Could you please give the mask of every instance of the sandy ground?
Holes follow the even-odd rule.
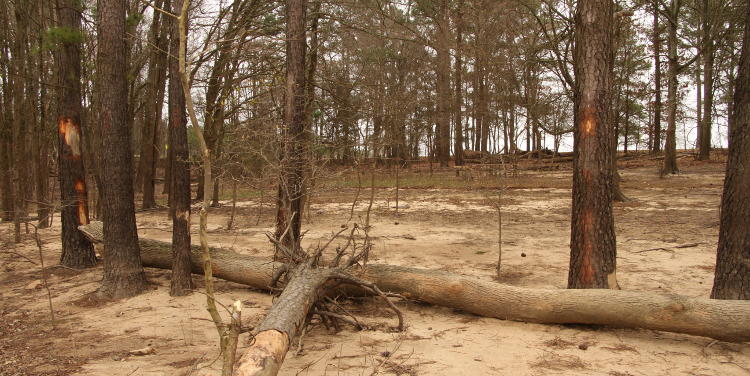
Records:
[[[398,302],[409,325],[402,334],[381,330],[357,331],[348,326],[336,334],[316,325],[305,335],[299,353],[289,352],[281,374],[289,375],[750,375],[750,345],[717,342],[712,339],[652,331],[596,327],[530,324],[478,317],[449,309],[410,302]],[[0,315],[0,375],[218,375],[217,334],[205,309],[205,296],[197,293],[182,298],[169,297],[169,271],[148,269],[149,291],[132,299],[104,303],[91,298],[101,278],[101,266],[81,273],[56,266],[46,268],[55,318],[53,329],[36,246],[30,234],[21,246],[10,243],[10,226],[4,223],[3,233]],[[615,205],[619,282],[623,289],[707,297],[711,289],[718,230],[718,213],[723,177],[723,163],[683,165],[682,175],[660,180],[653,165],[622,170],[623,190],[633,201]],[[378,189],[372,209],[373,261],[447,270],[492,280],[498,256],[496,190],[401,189],[399,193],[399,211],[396,215],[394,189]],[[503,217],[503,261],[501,282],[526,287],[565,288],[569,251],[570,171],[549,172],[524,172],[519,179],[505,179],[513,188],[504,191],[501,202]],[[210,243],[250,254],[270,255],[270,247],[264,235],[270,229],[272,211],[267,203],[259,216],[259,201],[239,201],[235,229],[226,232],[229,205],[210,214]],[[304,225],[308,231],[304,243],[311,246],[328,238],[348,219],[356,189],[323,188],[314,198]],[[244,304],[243,319],[250,325],[258,322],[272,303],[273,296],[225,281],[217,281],[218,299],[226,305],[239,298]],[[370,300],[344,302],[346,308],[366,322],[382,329],[396,322],[389,311]],[[140,236],[163,240],[171,239],[166,210],[137,213]],[[40,231],[46,266],[56,265],[59,255],[59,222],[51,229]],[[365,190],[354,210],[354,222],[361,221],[370,194]],[[132,355],[128,352],[147,347],[155,349],[151,355]],[[247,347],[248,334],[241,336],[241,349]],[[202,288],[202,276],[194,279]]]

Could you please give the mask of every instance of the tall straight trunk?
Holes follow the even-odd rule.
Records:
[[[61,201],[62,245],[61,264],[73,268],[83,268],[92,267],[97,263],[93,247],[87,238],[78,230],[78,226],[89,223],[88,208],[88,195],[82,149],[84,145],[82,141],[81,122],[82,101],[81,84],[81,40],[69,40],[63,42],[57,53],[58,105],[58,173]],[[60,0],[57,9],[57,16],[60,27],[70,30],[74,33],[81,33],[81,15],[80,2],[76,0]]]
[[[123,64],[127,55],[125,36],[126,0],[100,0],[97,9],[98,18],[97,43],[98,47],[97,62],[98,82],[107,84],[100,91],[100,114],[99,119],[102,141],[102,183],[103,193],[104,245],[106,252],[104,263],[104,275],[99,293],[112,299],[137,295],[144,289],[145,283],[144,272],[141,264],[137,230],[135,220],[134,196],[132,178],[131,129],[128,128],[127,113],[128,90],[127,85],[127,64]]]
[[[612,127],[610,123],[610,90],[612,82],[612,39],[613,5],[611,0],[580,0],[577,5],[575,21],[575,38],[574,63],[576,81],[574,99],[574,112],[576,128],[574,138],[574,162],[571,231],[571,251],[568,284],[568,288],[617,288],[616,271],[616,249],[612,203]]]
[[[747,9],[744,21],[744,36],[738,73],[735,87],[733,109],[729,124],[729,137],[728,156],[721,207],[721,215],[715,277],[711,297],[717,299],[750,299],[750,232],[750,179],[750,152],[750,8]]]
[[[702,125],[703,117],[702,119],[703,100],[702,96],[703,90],[702,74],[701,65],[697,65],[695,73],[696,97],[696,126],[697,132],[696,143],[695,145],[696,149],[700,149],[702,132]]]
[[[29,19],[27,12],[28,2],[16,2],[14,10],[15,20],[15,42],[12,49],[13,83],[13,134],[12,138],[13,148],[13,179],[15,184],[14,189],[14,239],[16,243],[21,242],[21,222],[26,215],[25,210],[25,193],[28,188],[25,184],[27,171],[26,162],[26,138],[29,116],[26,103],[29,99],[27,91],[26,79],[27,75],[26,69],[28,41],[27,23]]]
[[[0,28],[2,35],[0,47],[0,78],[2,86],[2,93],[0,111],[0,150],[0,188],[2,195],[2,212],[0,216],[3,221],[9,221],[13,219],[14,205],[13,166],[12,140],[13,134],[12,85],[12,80],[10,79],[12,68],[10,64],[9,53],[10,46],[9,28]],[[9,3],[0,3],[0,24],[9,25]]]
[[[462,26],[463,28],[463,0],[458,1],[458,9],[455,20],[456,28],[455,71],[454,123],[454,162],[456,166],[463,165],[463,121],[462,106],[463,102],[462,89],[462,76],[463,70],[461,50],[463,43]]]
[[[305,27],[307,0],[286,0],[286,87],[285,110],[281,164],[282,162],[277,202],[276,237],[282,245],[291,249],[298,249],[301,232],[301,220],[304,203],[304,174],[306,169],[307,139],[305,129],[305,64],[306,44]]]
[[[35,144],[32,150],[35,154],[36,186],[36,203],[38,218],[38,226],[45,229],[51,225],[51,205],[49,195],[49,148],[48,135],[49,131],[48,124],[49,97],[46,85],[40,83],[47,82],[48,74],[48,53],[38,52],[37,73],[38,80],[35,80],[35,89],[39,94],[38,100],[39,118],[37,122],[37,130],[33,140]],[[38,9],[39,21],[42,30],[46,29],[48,17],[52,7],[44,1]],[[37,38],[37,46],[42,46],[44,41],[44,37],[43,33],[38,33]]]
[[[174,157],[172,164],[171,186],[173,217],[172,246],[172,271],[170,289],[170,296],[182,296],[190,294],[193,287],[191,275],[190,254],[191,237],[190,232],[190,177],[189,154],[187,136],[187,121],[185,96],[179,71],[179,63],[178,59],[180,38],[177,21],[170,20],[169,24],[171,31],[170,35],[169,82],[169,128],[172,135],[172,146]],[[174,14],[181,14],[181,10],[184,5],[184,0],[174,0]]]
[[[679,172],[676,155],[676,131],[678,99],[678,72],[679,66],[677,48],[678,41],[677,34],[679,11],[680,13],[681,0],[671,0],[668,11],[670,15],[667,20],[668,28],[667,48],[668,50],[668,73],[667,124],[667,131],[664,150],[664,156],[663,165],[661,171],[661,175],[674,174]]]
[[[710,159],[712,116],[714,91],[714,70],[716,50],[712,34],[712,26],[713,6],[715,3],[709,0],[703,0],[703,23],[702,27],[703,47],[703,107],[703,117],[700,121],[699,154],[698,158],[701,160],[706,160]]]
[[[661,40],[659,18],[659,0],[653,0],[653,19],[652,42],[654,57],[654,87],[655,85],[653,131],[652,130],[653,139],[649,141],[653,144],[651,151],[655,153],[661,151],[661,116],[662,106],[661,93],[662,89],[661,84]]]
[[[628,152],[628,136],[630,129],[630,97],[629,82],[626,81],[625,88],[625,118],[623,134],[624,140],[623,139],[624,149],[624,153],[627,154]],[[613,153],[617,154],[617,133],[615,136],[615,147]]]
[[[527,107],[525,123],[526,143],[526,150],[527,152],[531,151],[531,137],[530,130],[531,116],[529,111]]]
[[[140,167],[139,179],[141,184],[142,198],[142,209],[152,208],[156,206],[155,195],[155,187],[156,169],[160,151],[159,140],[159,128],[165,92],[165,86],[167,66],[167,39],[168,27],[161,27],[166,19],[160,12],[154,12],[150,31],[149,40],[154,46],[150,46],[150,51],[144,106],[144,119],[141,136]],[[156,0],[156,7],[164,8],[165,0]]]
[[[480,150],[481,146],[482,122],[482,118],[480,110],[480,90],[479,85],[481,66],[479,57],[476,55],[474,65],[474,71],[472,76],[473,100],[473,113],[472,120],[474,124],[473,131],[473,143],[472,150]],[[479,54],[476,48],[475,51]]]
[[[440,165],[444,167],[448,165],[450,157],[450,91],[450,57],[448,48],[449,26],[448,12],[449,12],[447,0],[441,0],[438,7],[437,24],[437,39],[436,43],[437,57],[436,87],[437,101],[437,157]]]
[[[484,64],[483,63],[480,71],[479,84],[479,115],[481,119],[481,124],[482,124],[480,136],[481,140],[480,150],[483,152],[488,152],[488,146],[490,125],[488,107],[488,97],[485,74]]]

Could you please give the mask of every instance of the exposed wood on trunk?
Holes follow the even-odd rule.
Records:
[[[664,295],[645,292],[597,289],[537,289],[511,286],[449,272],[381,264],[369,264],[359,277],[374,283],[382,290],[400,294],[410,299],[453,308],[483,316],[518,321],[557,324],[586,324],[630,328],[651,329],[709,337],[728,341],[741,342],[750,341],[750,302],[725,301],[676,295]],[[218,248],[211,248],[214,277],[265,290],[271,286],[274,274],[283,264]],[[141,238],[142,259],[145,266],[164,269],[171,268],[171,245],[167,243]],[[191,253],[192,272],[198,274],[203,271],[199,246],[193,246]],[[87,230],[95,241],[101,239],[101,224],[95,221]]]
[[[574,100],[574,113],[576,128],[574,139],[574,164],[572,198],[571,252],[568,284],[568,288],[617,288],[616,273],[616,250],[612,201],[613,165],[613,130],[610,121],[610,92],[612,80],[612,42],[613,4],[607,0],[579,1],[576,13],[576,43],[574,61],[576,81]]]
[[[62,245],[61,264],[73,268],[93,267],[97,262],[92,244],[77,230],[78,226],[89,223],[88,196],[83,158],[83,145],[81,123],[81,62],[80,39],[63,42],[57,54],[57,71],[59,88],[57,125],[58,129],[58,174],[61,201]],[[64,0],[57,9],[60,26],[81,33],[81,16],[76,0]]]

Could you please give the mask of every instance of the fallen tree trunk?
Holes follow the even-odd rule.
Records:
[[[382,290],[397,293],[414,300],[453,308],[486,317],[528,322],[559,324],[581,324],[602,325],[625,328],[641,328],[696,335],[734,342],[750,342],[750,301],[733,301],[619,290],[537,289],[511,286],[448,272],[380,264],[369,264],[359,277],[375,284]],[[261,289],[268,289],[272,282],[274,274],[283,264],[218,248],[211,249],[215,277]],[[145,267],[171,269],[171,249],[169,243],[141,239],[141,258]],[[191,256],[193,273],[202,273],[199,247],[194,247]]]
[[[269,311],[259,326],[252,345],[241,358],[235,370],[234,376],[276,375],[289,349],[291,340],[304,325],[308,312],[318,299],[324,285],[332,275],[331,269],[315,269],[306,264],[292,271],[293,275],[276,302]]]

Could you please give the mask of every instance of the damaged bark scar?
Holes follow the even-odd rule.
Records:
[[[63,138],[64,142],[69,148],[70,153],[67,156],[68,159],[77,160],[81,158],[81,150],[80,143],[81,139],[80,134],[80,125],[75,122],[72,118],[61,116],[58,120],[58,129],[59,133]]]
[[[590,136],[595,134],[597,126],[597,121],[595,113],[595,108],[588,106],[582,109],[580,128],[581,134],[584,136]]]
[[[594,233],[593,222],[593,216],[590,210],[585,210],[582,215],[583,229],[582,245],[580,281],[585,285],[589,286],[593,284],[594,280],[594,272],[592,263],[593,249],[593,243],[590,234]]]
[[[78,225],[84,225],[89,223],[87,203],[87,194],[85,180],[77,179],[74,184],[74,188],[77,194],[77,203]]]
[[[180,220],[184,220],[188,222],[189,225],[190,221],[190,211],[188,210],[178,213],[176,213],[175,217]]]

